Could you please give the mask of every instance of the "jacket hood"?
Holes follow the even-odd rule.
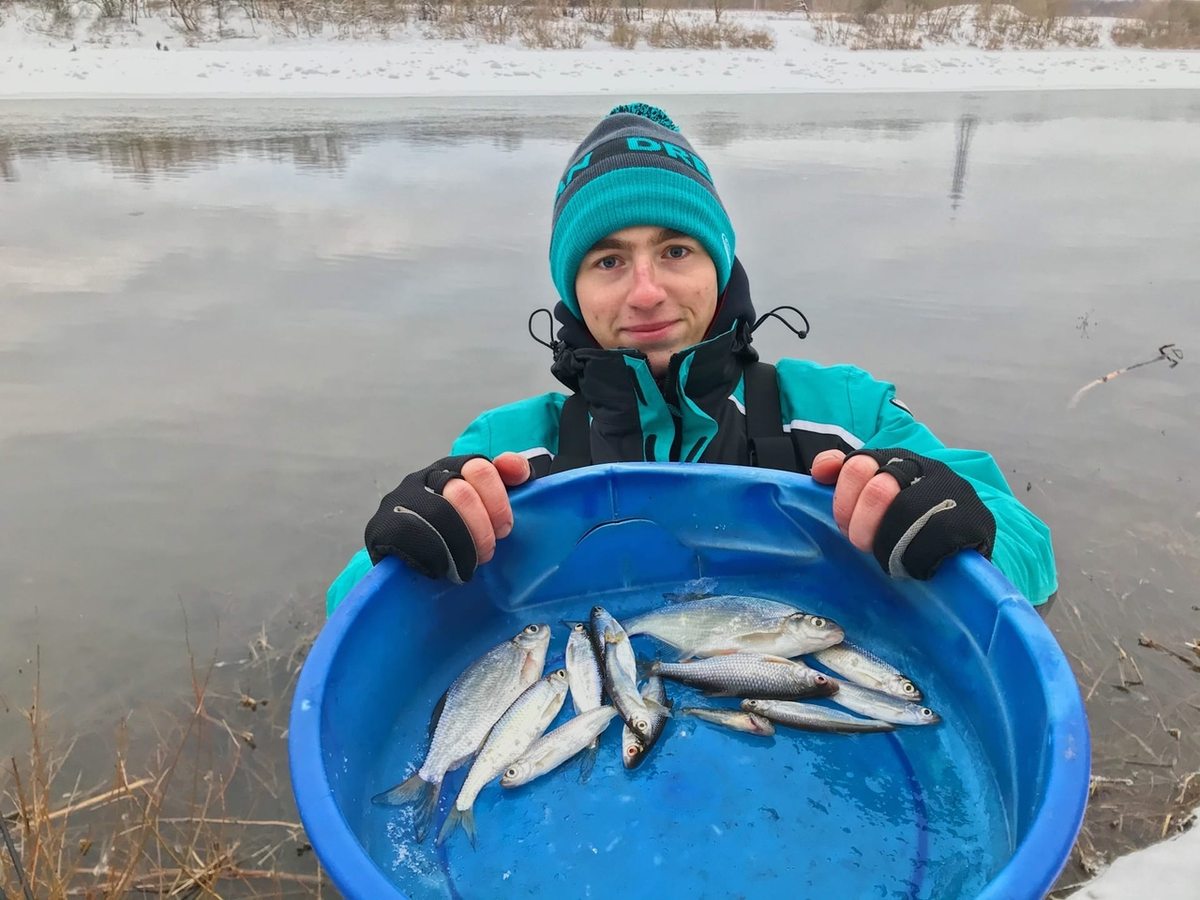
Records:
[[[748,362],[758,360],[757,352],[751,347],[751,330],[756,320],[756,315],[750,294],[748,277],[739,259],[735,257],[726,289],[718,301],[716,313],[704,340],[730,331],[734,332],[732,349],[738,357]],[[579,375],[590,360],[615,354],[642,354],[631,350],[605,350],[600,348],[582,321],[576,317],[563,302],[559,301],[554,310],[554,316],[561,326],[557,334],[559,344],[551,368],[552,374],[572,392],[579,390]]]

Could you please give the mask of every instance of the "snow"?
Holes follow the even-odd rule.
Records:
[[[1071,894],[1065,900],[1129,900],[1150,895],[1156,900],[1195,900],[1200,894],[1200,827],[1193,827],[1188,831],[1116,860],[1093,881]],[[1199,809],[1192,813],[1193,822],[1200,813]]]
[[[314,36],[295,36],[261,19],[226,19],[221,29],[206,27],[207,39],[184,35],[176,19],[144,18],[137,23],[95,19],[93,6],[81,6],[74,26],[56,27],[31,6],[0,6],[0,98],[163,97],[282,97],[613,94],[625,97],[637,95],[842,91],[953,91],[1148,88],[1200,88],[1200,53],[1118,48],[1108,37],[1115,19],[1083,19],[1099,32],[1097,47],[986,50],[970,45],[970,28],[951,29],[942,40],[926,35],[923,50],[855,50],[816,41],[813,23],[798,15],[729,11],[724,18],[745,28],[770,31],[775,49],[651,49],[643,42],[631,51],[590,35],[581,49],[529,49],[515,36],[502,44],[427,36],[429,27],[415,21],[381,30],[360,28],[358,37],[342,37],[329,25]],[[712,21],[712,12],[699,11],[693,21]],[[156,40],[170,49],[156,50]]]

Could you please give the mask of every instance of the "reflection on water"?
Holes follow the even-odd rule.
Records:
[[[7,126],[0,136],[0,177],[10,182],[20,178],[21,163],[63,158],[96,162],[112,173],[143,178],[173,176],[246,157],[332,172],[344,171],[350,159],[372,144],[386,143],[417,147],[454,147],[478,141],[501,153],[519,152],[526,143],[585,133],[610,103],[590,100],[586,111],[568,114],[551,98],[477,101],[448,98],[395,101],[240,101],[234,109],[221,101],[132,103],[119,101],[0,101],[0,116]],[[660,101],[684,115],[704,114],[688,122],[687,135],[696,147],[724,148],[747,139],[777,141],[829,138],[864,141],[905,140],[944,129],[946,121],[955,120],[958,133],[951,197],[960,200],[970,139],[983,120],[977,111],[951,117],[952,108],[938,95],[890,95],[896,102],[884,103],[870,95],[806,96],[798,116],[794,97],[751,96],[735,98],[671,98]],[[1061,93],[965,96],[961,104],[977,110],[987,107],[989,120],[1034,125],[1073,116],[1134,114],[1143,122],[1193,120],[1200,105],[1190,94],[1158,95],[1153,104],[1142,103],[1138,93],[1095,92],[1095,96]]]
[[[956,150],[954,168],[950,193],[953,209],[958,209],[963,196],[966,178],[967,162],[970,145],[979,121],[975,115],[965,114],[959,119],[958,126]]]
[[[291,598],[313,603],[360,542],[365,518],[404,473],[436,459],[478,410],[554,388],[547,352],[527,337],[528,313],[555,300],[545,269],[552,192],[571,148],[620,97],[518,99],[0,103],[0,574],[6,625],[0,633],[0,693],[23,697],[30,646],[42,644],[47,706],[79,721],[174,691],[185,675],[181,611],[193,629],[241,637]],[[1099,774],[1133,779],[1157,805],[1178,794],[1175,777],[1200,768],[1200,690],[1194,673],[1166,654],[1138,646],[1139,633],[1177,648],[1200,627],[1193,586],[1200,580],[1200,521],[1195,472],[1200,382],[1193,366],[1145,366],[1089,391],[1073,410],[1066,404],[1081,386],[1173,342],[1187,354],[1200,345],[1196,235],[1200,233],[1200,96],[1182,91],[1044,94],[677,97],[659,100],[705,157],[732,218],[760,311],[786,303],[804,310],[814,328],[804,344],[772,322],[754,335],[763,355],[855,363],[898,385],[901,398],[949,444],[991,449],[1017,494],[1052,527],[1061,582],[1061,603],[1050,618],[1088,697]],[[1158,836],[1162,815],[1145,818],[1104,834],[1118,843]],[[1125,682],[1114,641],[1136,658],[1142,683]],[[112,687],[103,697],[79,685]]]

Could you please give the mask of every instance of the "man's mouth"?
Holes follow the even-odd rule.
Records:
[[[622,329],[629,335],[642,339],[651,339],[665,335],[676,323],[672,320],[665,321],[626,326]]]

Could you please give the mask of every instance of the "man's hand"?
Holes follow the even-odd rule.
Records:
[[[513,524],[513,516],[506,488],[522,485],[530,478],[531,468],[528,459],[516,453],[507,452],[499,455],[492,461],[479,457],[470,460],[461,468],[461,478],[450,482],[442,491],[442,495],[458,513],[467,527],[474,543],[479,565],[490,561],[494,554],[496,541],[510,534]]]
[[[506,489],[526,482],[532,474],[528,459],[510,451],[491,460],[479,455],[448,457],[406,477],[396,489],[384,497],[366,528],[365,543],[373,564],[390,555],[396,555],[417,571],[431,578],[447,577],[457,585],[471,580],[477,565],[492,559],[497,539],[509,535],[514,520]]]
[[[833,514],[838,528],[857,548],[865,552],[872,552],[877,534],[884,515],[900,492],[900,485],[892,475],[881,472],[879,464],[869,456],[860,456],[846,461],[846,454],[838,450],[825,450],[814,458],[811,468],[812,477],[821,484],[834,485]]]
[[[840,531],[859,549],[873,554],[883,569],[894,577],[930,578],[944,559],[960,549],[973,548],[989,559],[996,535],[995,518],[968,482],[943,463],[900,448],[856,451],[848,456],[838,450],[822,451],[814,460],[810,471],[816,482],[835,485],[832,514]]]

